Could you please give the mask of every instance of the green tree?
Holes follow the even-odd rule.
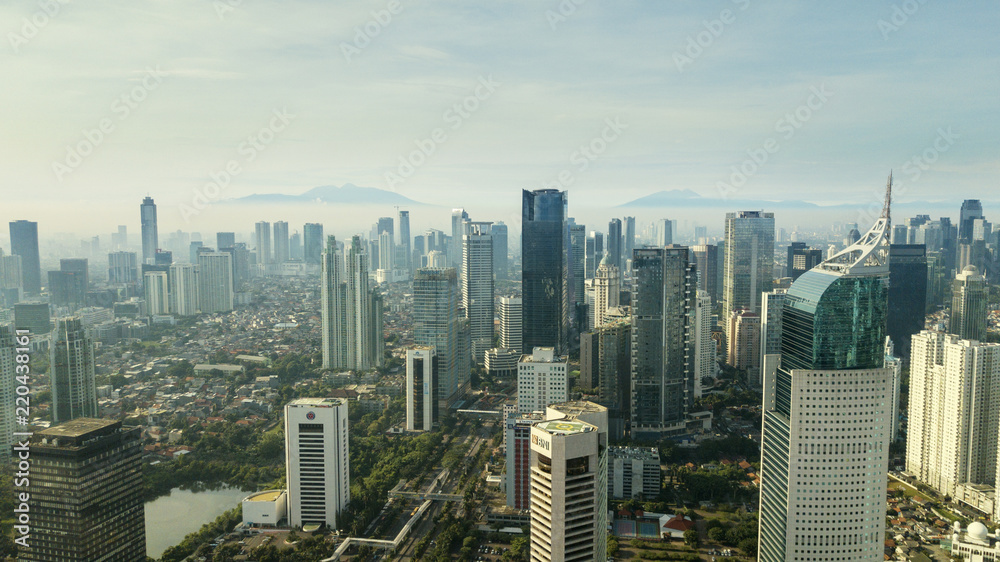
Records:
[[[700,546],[700,539],[699,535],[697,531],[693,529],[684,532],[683,536],[685,544],[689,546],[696,547]]]

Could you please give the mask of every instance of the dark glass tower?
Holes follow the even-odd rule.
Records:
[[[151,197],[145,197],[140,207],[141,231],[143,259],[143,263],[153,263],[158,247],[157,213],[154,201]]]
[[[569,231],[567,217],[567,192],[555,190],[524,191],[522,195],[522,290],[523,297],[522,344],[528,354],[535,347],[554,347],[557,355],[567,353],[569,328]]]
[[[609,223],[607,241],[607,252],[609,256],[610,264],[618,268],[619,272],[623,271],[623,267],[622,243],[623,239],[622,232],[622,224],[620,219],[614,218]],[[630,258],[633,256],[626,256]]]
[[[12,254],[21,256],[22,266],[23,289],[26,294],[37,295],[41,292],[41,276],[39,252],[37,223],[23,220],[9,222],[9,228]]]
[[[787,255],[786,276],[795,280],[804,273],[822,262],[822,251],[818,249],[810,249],[804,242],[792,242],[788,249]]]
[[[889,277],[889,288],[887,322],[887,331],[900,357],[908,359],[910,355],[910,341],[912,336],[924,329],[927,292],[928,268],[925,244],[894,244],[890,246]]]
[[[970,199],[964,201],[961,207],[958,237],[959,242],[970,242],[973,238],[973,227],[975,219],[984,219],[982,206],[979,200]]]

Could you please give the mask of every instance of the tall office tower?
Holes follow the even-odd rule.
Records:
[[[475,364],[483,364],[485,351],[493,347],[494,291],[493,266],[493,242],[491,234],[491,222],[468,222],[462,240],[463,245],[462,276],[461,280],[463,303],[466,316],[470,322],[472,353]]]
[[[164,271],[147,271],[144,275],[144,295],[146,300],[148,313],[152,316],[165,315],[171,312],[169,305],[169,293],[168,272]]]
[[[593,281],[594,297],[594,302],[592,314],[593,328],[601,327],[606,321],[608,308],[619,306],[620,282],[619,270],[610,263],[606,254],[597,270]]]
[[[692,340],[690,311],[696,307],[696,273],[687,248],[679,247],[638,249],[634,250],[631,316],[632,320],[631,397],[631,430],[633,439],[657,439],[665,433],[684,426],[685,418],[693,401],[694,385],[689,345]]]
[[[746,371],[748,385],[755,388],[760,387],[761,383],[761,360],[760,351],[761,317],[756,313],[743,310],[738,310],[733,312],[729,319],[727,346],[727,364],[736,368]]]
[[[41,274],[39,252],[37,223],[25,220],[17,220],[9,223],[9,229],[11,245],[11,254],[21,256],[21,261],[23,288],[24,292],[30,295],[37,295],[41,293]]]
[[[319,223],[305,223],[303,232],[304,260],[307,264],[321,264],[321,256],[324,249],[323,230],[323,225]]]
[[[377,289],[369,286],[368,265],[368,255],[359,236],[354,236],[347,257],[345,281],[346,281],[346,316],[348,323],[348,363],[354,370],[365,371],[382,366],[384,345],[383,324],[383,303],[381,295]]]
[[[792,242],[788,249],[787,255],[786,276],[792,278],[793,281],[806,272],[822,262],[822,250],[809,248],[805,243],[799,242]]]
[[[579,305],[584,303],[585,256],[586,246],[586,227],[583,225],[578,225],[570,223],[570,266],[569,270],[572,277],[572,304]]]
[[[304,261],[304,254],[302,242],[302,235],[296,231],[289,236],[289,261]]]
[[[232,255],[226,252],[204,252],[198,255],[198,265],[197,278],[199,305],[201,312],[207,314],[232,311],[234,307],[234,293]]]
[[[157,250],[154,255],[152,265],[157,266],[168,266],[173,263],[172,255],[172,251],[161,250]],[[144,272],[146,270],[144,265],[143,270]]]
[[[777,356],[781,354],[782,325],[782,316],[788,289],[776,289],[771,292],[762,294],[762,309],[760,325],[760,360],[762,372],[762,381],[767,368],[768,355]]]
[[[604,256],[595,254],[595,246],[594,231],[588,234],[585,243],[585,271],[584,275],[585,279],[592,279],[596,273],[596,268],[600,260]]]
[[[51,302],[55,305],[68,307],[72,310],[85,306],[88,286],[87,259],[79,260],[62,260],[60,271],[48,271],[48,289]]]
[[[895,354],[895,347],[891,337],[887,337],[885,347],[885,361],[886,367],[892,371],[891,415],[890,416],[890,441],[895,442],[899,440],[900,434],[900,403],[903,376],[902,371],[903,363],[902,359]]]
[[[607,409],[589,402],[572,402],[547,408],[546,421],[536,422],[531,429],[530,462],[532,489],[530,506],[531,518],[531,559],[543,562],[556,561],[607,561],[607,486],[608,474],[607,441]]]
[[[956,277],[953,283],[951,314],[949,322],[949,332],[965,339],[980,341],[984,341],[987,333],[987,312],[989,296],[989,288],[984,278],[975,266],[966,266]]]
[[[716,375],[716,342],[711,338],[712,318],[712,300],[708,292],[699,290],[696,294],[695,306],[693,310],[691,327],[693,338],[693,363],[694,397],[699,399],[703,394],[704,378],[714,379]]]
[[[491,229],[491,233],[493,240],[493,250],[494,276],[497,281],[507,280],[509,275],[508,238],[508,227],[501,220],[492,225]]]
[[[120,421],[87,418],[75,419],[35,433],[30,444],[32,469],[28,490],[31,513],[31,548],[21,549],[18,560],[29,561],[71,560],[141,562],[146,560],[146,545],[142,469],[142,444],[140,428],[124,428]]]
[[[695,239],[696,243],[702,245],[706,244],[707,236],[707,226],[695,226]]]
[[[588,332],[581,334],[580,371],[580,386],[589,390],[597,390],[598,402],[609,410],[609,432],[615,440],[624,440],[630,416],[631,389],[630,376],[630,367],[631,323],[626,319],[619,319]]]
[[[288,261],[290,252],[288,225],[287,221],[276,221],[273,226],[273,234],[274,238],[273,251],[273,259],[274,263],[281,264]]]
[[[403,210],[398,211],[399,231],[399,245],[402,249],[401,252],[403,257],[403,261],[397,264],[397,267],[412,272],[411,249],[411,243],[412,239],[410,234],[409,211]]]
[[[774,214],[769,212],[755,211],[741,211],[726,214],[723,301],[723,318],[729,318],[734,310],[746,309],[752,312],[760,312],[761,294],[772,290],[773,281],[774,245]]]
[[[59,423],[81,417],[99,417],[96,393],[94,345],[92,340],[88,337],[80,319],[76,317],[66,317],[56,321],[56,334],[49,352],[52,394],[52,422]]]
[[[524,190],[522,194],[522,325],[523,329],[522,346],[525,351],[538,347],[554,347],[557,354],[566,353],[569,343],[569,260],[571,253],[568,246],[567,193],[556,190],[538,190],[531,192]]]
[[[233,247],[235,244],[235,232],[218,232],[216,236],[216,243],[217,249],[221,251],[222,249]]]
[[[393,217],[380,217],[375,226],[374,236],[376,237],[380,236],[384,232],[388,232],[394,241],[395,240],[394,221]]]
[[[789,287],[783,312],[780,366],[775,372],[765,371],[762,456],[759,561],[770,562],[802,560],[827,561],[875,561],[883,558],[891,406],[890,401],[892,369],[886,369],[884,348],[888,287],[890,177],[882,218],[856,243],[801,276]]]
[[[977,267],[981,271],[986,271],[987,258],[990,253],[984,240],[974,240],[972,241],[959,243],[957,247],[956,270],[959,271],[970,265]]]
[[[887,333],[892,340],[899,357],[906,358],[910,357],[910,338],[924,328],[927,292],[928,268],[925,245],[892,244],[890,247],[888,312],[887,317]]]
[[[271,227],[270,223],[265,221],[260,221],[255,224],[255,242],[257,258],[257,264],[266,266],[272,263],[272,250]]]
[[[299,527],[309,524],[325,524],[327,528],[336,529],[338,517],[350,502],[348,405],[346,400],[338,398],[298,398],[285,405],[285,440],[286,476],[288,491],[288,520],[290,526]]]
[[[199,298],[196,266],[189,264],[172,264],[168,272],[169,296],[169,311],[179,316],[189,316],[197,313],[199,305]],[[149,301],[147,296],[147,305]]]
[[[82,279],[82,284],[85,288],[89,286],[89,272],[88,259],[84,258],[65,258],[60,260],[60,271],[72,273],[79,275]]]
[[[159,247],[156,206],[153,199],[148,196],[144,198],[140,208],[140,213],[143,263],[154,263],[155,255]]]
[[[905,224],[898,224],[893,226],[892,232],[891,243],[894,245],[904,245],[909,244],[909,227]]]
[[[29,330],[30,334],[35,335],[41,335],[48,334],[53,328],[50,315],[49,303],[39,303],[16,303],[14,306],[14,325],[16,329]]]
[[[11,448],[14,443],[12,432],[18,431],[15,424],[15,403],[16,367],[17,343],[14,325],[0,322],[0,402],[0,455],[0,463],[10,460]]]
[[[250,252],[245,243],[236,243],[232,247],[220,249],[220,252],[228,253],[232,258],[234,290],[239,290],[245,282],[249,281],[250,275],[250,263],[251,259]]]
[[[406,430],[411,431],[430,431],[439,421],[438,383],[438,362],[435,350],[431,347],[417,347],[406,351]]]
[[[521,510],[528,510],[530,506],[530,491],[531,487],[529,446],[531,434],[531,428],[534,423],[544,419],[544,415],[540,413],[531,413],[527,414],[509,413],[505,419],[505,428],[504,441],[506,472],[506,505],[511,508]]]
[[[610,263],[620,271],[623,271],[623,267],[624,259],[622,253],[623,250],[622,245],[622,225],[620,219],[614,218],[609,222],[607,240],[607,250],[606,252],[609,257]],[[632,256],[628,256],[625,258],[632,258]]]
[[[635,247],[636,236],[635,217],[625,216],[623,223],[624,234],[623,249],[623,260],[631,259],[633,251]]]
[[[1000,345],[983,343],[940,332],[923,331],[913,337],[910,367],[910,391],[906,450],[907,470],[943,495],[954,495],[958,486],[965,483],[995,485],[1000,404]]]
[[[969,199],[962,203],[958,228],[958,240],[961,242],[967,242],[973,240],[973,227],[975,219],[984,219],[982,206],[980,200]]]
[[[371,273],[375,274],[380,267],[380,241],[377,235],[373,235],[373,239],[362,243],[364,245],[369,257],[368,263]]]
[[[656,223],[656,230],[657,234],[656,245],[658,247],[664,247],[673,244],[673,222],[669,219],[659,219]]]
[[[518,363],[517,398],[517,407],[519,413],[529,413],[542,410],[550,404],[567,401],[569,397],[568,358],[564,356],[558,356],[553,348],[535,347],[530,355],[526,354],[521,357]]]
[[[119,251],[108,254],[108,282],[112,284],[135,284],[139,282],[139,272],[138,268],[137,257],[134,252]]]
[[[447,264],[447,257],[445,253],[433,249],[432,251],[428,252],[426,258],[426,267],[431,268],[446,268]]]
[[[460,341],[461,335],[460,294],[456,271],[452,268],[422,268],[417,270],[414,278],[413,299],[413,335],[415,344],[434,348],[439,362],[438,395],[441,406],[445,408],[458,399],[463,391],[459,379]]]
[[[348,362],[348,345],[350,324],[346,315],[346,303],[347,299],[343,255],[334,236],[328,236],[326,249],[322,255],[321,278],[321,300],[323,369],[341,370],[353,367]]]
[[[197,256],[200,251],[205,247],[202,241],[191,241],[189,247],[189,263],[197,263]]]
[[[125,250],[128,246],[128,240],[127,227],[124,225],[118,225],[116,233],[112,233],[111,238],[111,245],[113,250]]]
[[[698,289],[707,292],[712,300],[713,304],[719,303],[721,285],[719,282],[721,274],[718,267],[719,261],[719,256],[718,247],[714,245],[697,245],[691,247],[691,252],[695,262],[698,278]]]
[[[13,293],[14,298],[8,301],[10,303],[17,302],[22,296],[24,291],[23,287],[22,258],[18,255],[5,255],[0,249],[0,293],[0,302],[5,294]]]
[[[451,221],[451,236],[447,251],[448,261],[448,267],[454,267],[457,271],[461,266],[461,242],[463,233],[465,228],[464,223],[469,220],[469,214],[462,208],[457,208],[452,210]]]
[[[378,251],[379,269],[388,270],[394,269],[395,248],[392,235],[389,231],[384,231],[379,234],[378,245]]]
[[[522,338],[522,299],[519,297],[501,297],[499,315],[500,323],[499,344],[501,348],[510,349],[514,350],[518,354],[523,353]]]

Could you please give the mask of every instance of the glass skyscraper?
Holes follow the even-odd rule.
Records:
[[[25,220],[17,220],[9,223],[11,246],[11,254],[20,256],[23,286],[24,293],[38,295],[41,291],[41,276],[39,252],[37,223]]]
[[[725,246],[723,296],[723,318],[729,318],[734,310],[745,309],[759,313],[762,293],[771,291],[773,287],[774,237],[775,230],[773,213],[758,211],[741,211],[733,213],[727,213],[725,227]]]
[[[532,191],[524,190],[522,196],[522,291],[523,298],[522,327],[522,345],[524,350],[531,350],[535,347],[554,347],[557,355],[567,354],[569,329],[569,295],[570,258],[569,231],[567,217],[567,192],[547,189]]]
[[[882,217],[859,241],[797,278],[785,295],[781,321],[781,355],[775,369],[769,361],[764,374],[764,407],[759,560],[763,562],[796,561],[875,561],[883,559],[887,476],[892,407],[892,369],[884,367],[889,268],[889,194]]]

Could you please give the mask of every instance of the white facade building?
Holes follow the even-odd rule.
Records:
[[[326,524],[327,528],[337,529],[337,516],[350,502],[348,431],[348,405],[346,401],[338,398],[299,398],[287,404],[285,410],[286,479],[288,490],[288,513],[289,525],[297,527],[307,524]]]
[[[499,313],[500,321],[500,340],[499,344],[501,348],[512,349],[519,354],[524,352],[522,345],[522,301],[521,297],[502,297],[500,300],[500,309]]]
[[[485,351],[493,347],[494,300],[493,257],[493,242],[490,222],[466,222],[462,239],[462,260],[461,281],[463,306],[470,323],[472,353],[475,363],[483,364]]]
[[[607,322],[607,309],[619,306],[620,286],[620,277],[618,268],[609,263],[608,257],[606,253],[597,269],[592,283],[594,299],[592,311],[592,328],[599,328]]]
[[[695,308],[692,315],[693,319],[694,353],[694,395],[696,399],[703,395],[703,378],[716,378],[717,361],[716,356],[716,343],[711,336],[712,314],[712,301],[708,292],[699,289],[696,296]]]
[[[169,271],[169,287],[170,311],[180,316],[187,316],[196,314],[199,306],[199,298],[196,267],[190,264],[171,264]]]
[[[198,273],[197,278],[200,309],[203,314],[233,311],[234,301],[232,255],[227,252],[203,252],[198,255]]]
[[[519,413],[529,413],[544,410],[548,405],[567,401],[569,397],[569,386],[567,364],[567,357],[563,356],[556,357],[552,347],[535,347],[532,355],[522,355],[518,363],[517,400]]]
[[[153,316],[167,314],[170,312],[169,302],[168,279],[167,272],[161,271],[150,271],[145,273],[143,277],[145,297],[149,314]]]
[[[0,402],[0,454],[0,461],[5,461],[10,457],[13,440],[12,432],[17,431],[15,424],[15,396],[14,391],[16,384],[16,343],[14,326],[10,324],[0,324]]]

